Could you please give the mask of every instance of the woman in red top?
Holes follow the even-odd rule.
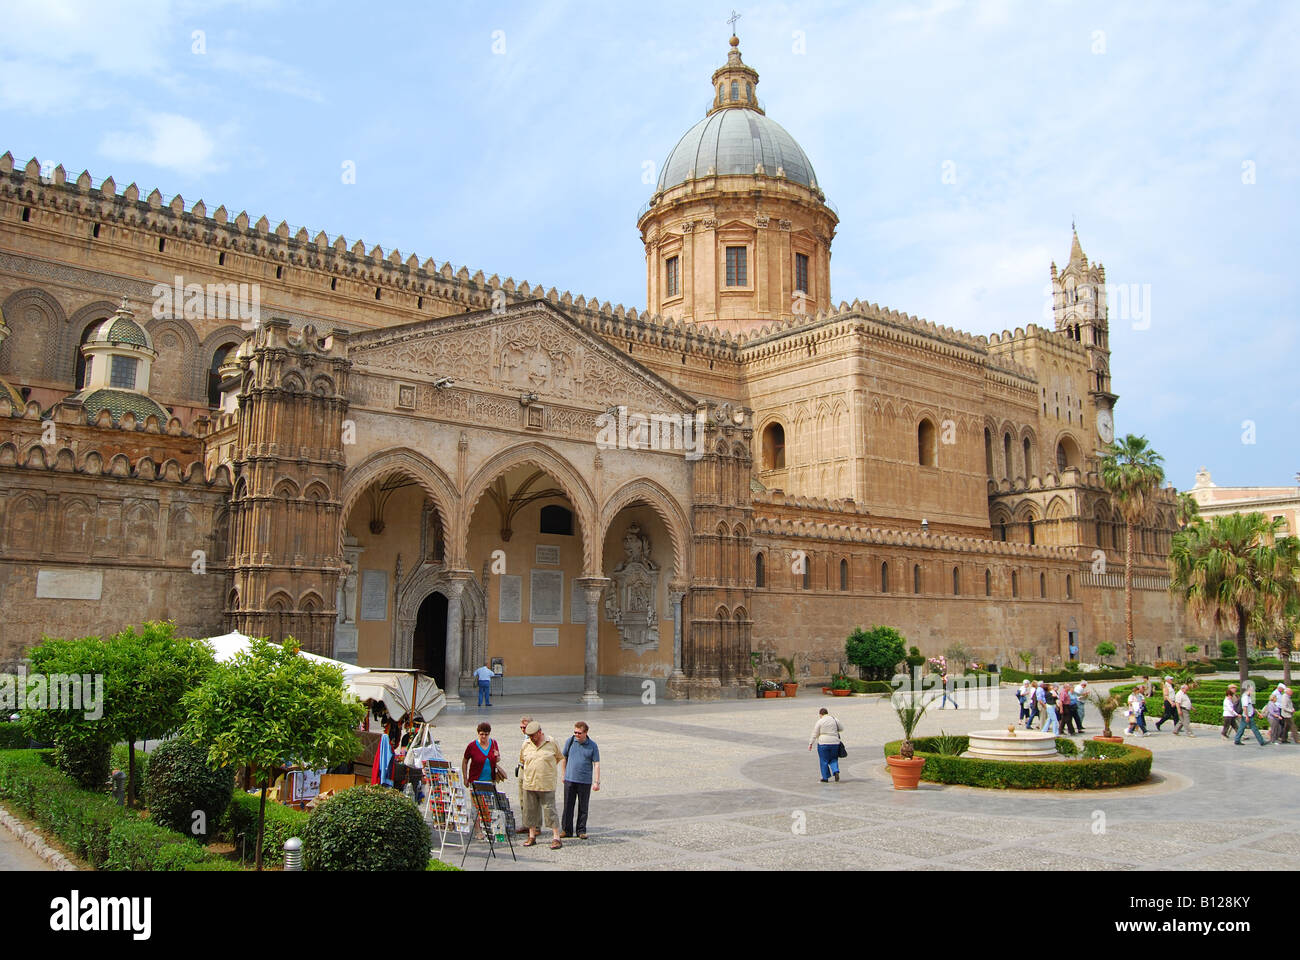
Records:
[[[462,770],[463,780],[467,786],[474,781],[494,782],[493,774],[500,759],[499,746],[496,741],[490,738],[491,726],[487,721],[477,724],[477,739],[468,744],[463,755]]]

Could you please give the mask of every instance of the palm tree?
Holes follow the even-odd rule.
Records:
[[[1149,447],[1147,439],[1129,434],[1110,445],[1101,465],[1101,478],[1104,486],[1110,493],[1125,521],[1125,579],[1126,658],[1128,663],[1137,663],[1136,649],[1133,634],[1132,593],[1133,528],[1146,516],[1151,499],[1163,481],[1162,456]]]
[[[1194,521],[1200,518],[1199,504],[1191,493],[1184,491],[1177,494],[1176,511],[1176,519],[1180,529],[1184,528]]]
[[[1174,535],[1170,556],[1171,592],[1181,595],[1194,617],[1219,629],[1227,628],[1236,632],[1240,682],[1244,685],[1248,676],[1248,629],[1261,633],[1283,628],[1300,603],[1300,539],[1279,535],[1282,521],[1270,521],[1261,513],[1214,516],[1208,524],[1198,520]]]

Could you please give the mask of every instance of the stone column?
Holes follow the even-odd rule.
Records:
[[[589,704],[599,704],[604,703],[598,692],[598,652],[600,601],[605,589],[611,581],[602,577],[585,577],[578,580],[583,589],[586,606],[584,680],[584,692],[579,702]]]
[[[682,642],[683,638],[682,623],[682,610],[685,591],[680,588],[676,589],[670,588],[669,597],[672,608],[674,620],[673,637],[673,665],[672,678],[684,678],[682,667]]]
[[[460,696],[463,636],[462,625],[462,595],[465,582],[472,574],[466,571],[456,571],[448,574],[447,594],[448,598],[446,639],[445,674],[445,688],[446,704],[448,709],[460,709],[465,705]]]

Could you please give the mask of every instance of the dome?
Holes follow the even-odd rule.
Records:
[[[138,423],[143,423],[148,416],[156,416],[161,426],[165,427],[171,416],[168,411],[150,397],[138,392],[109,388],[101,388],[93,390],[84,390],[73,396],[81,401],[91,423],[95,421],[103,410],[108,409],[115,425],[120,422],[122,416],[127,412],[133,413]]]
[[[117,343],[152,349],[152,345],[146,331],[137,323],[126,309],[122,309],[96,326],[88,339],[88,343],[100,342]]]
[[[712,112],[687,132],[665,160],[656,190],[663,191],[692,179],[710,175],[710,167],[716,175],[753,174],[761,162],[764,175],[775,178],[783,173],[785,178],[816,190],[816,178],[810,161],[793,137],[779,124],[753,109],[734,107]]]

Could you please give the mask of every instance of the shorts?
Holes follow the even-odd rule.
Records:
[[[522,826],[529,828],[556,828],[559,818],[556,810],[555,791],[538,791],[526,790],[523,794],[523,817]]]

